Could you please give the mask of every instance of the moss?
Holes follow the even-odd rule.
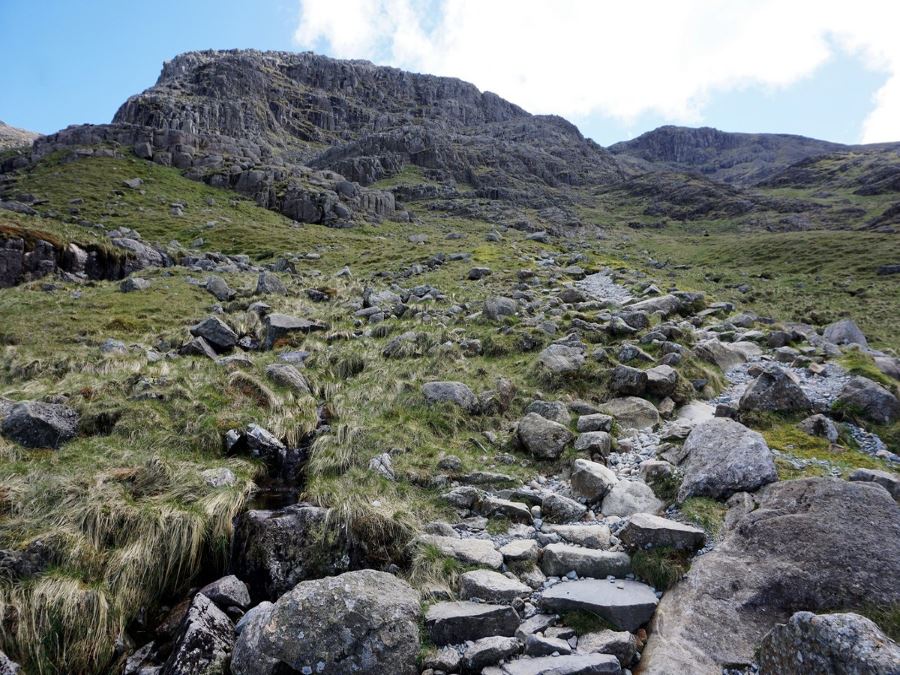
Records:
[[[770,448],[784,454],[777,462],[779,478],[783,480],[805,476],[813,476],[828,475],[828,471],[821,466],[813,465],[798,469],[790,460],[822,460],[841,470],[842,475],[846,477],[856,468],[868,468],[884,470],[893,470],[889,463],[857,450],[829,443],[826,439],[809,435],[793,424],[775,424],[762,432],[763,436]]]
[[[701,527],[714,537],[719,534],[723,525],[727,509],[724,504],[713,499],[702,497],[692,497],[681,503],[680,508],[681,514],[688,520]]]
[[[880,384],[888,389],[897,393],[898,387],[898,383],[894,380],[880,371],[875,364],[872,357],[858,350],[854,349],[845,351],[838,361],[850,374],[863,376]]]

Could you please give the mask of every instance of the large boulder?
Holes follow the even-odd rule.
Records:
[[[796,610],[820,611],[837,607],[892,606],[900,600],[900,507],[881,486],[829,478],[809,478],[771,484],[755,495],[758,507],[728,519],[724,539],[714,550],[695,559],[688,575],[662,597],[641,663],[644,675],[667,675],[677,672],[719,675],[723,668],[752,663],[759,640],[777,623],[786,621]]]
[[[266,611],[259,612],[245,625],[235,645],[231,666],[232,675],[276,675],[284,673],[325,672],[377,675],[392,673],[413,675],[418,672],[420,595],[406,583],[393,575],[373,570],[361,570],[327,578],[301,582]]]
[[[78,429],[79,416],[76,411],[66,405],[38,402],[23,402],[11,406],[3,419],[1,430],[4,437],[30,448],[56,448],[75,437]]]
[[[855,344],[863,347],[867,347],[867,341],[865,336],[856,323],[851,319],[843,319],[829,325],[824,329],[823,334],[825,340],[834,344],[841,345]]]
[[[746,389],[739,402],[739,408],[743,411],[802,411],[809,410],[812,406],[811,402],[790,373],[775,365],[769,365],[760,374]]]
[[[487,298],[484,303],[483,314],[487,319],[495,321],[507,316],[512,316],[516,314],[518,307],[517,302],[513,299],[501,296]]]
[[[161,671],[161,675],[220,675],[227,672],[227,665],[234,643],[234,626],[226,614],[211,600],[199,592],[193,599],[180,625],[173,649]]]
[[[564,576],[573,571],[580,577],[604,578],[608,576],[622,577],[631,572],[631,565],[630,558],[626,553],[600,550],[559,543],[554,543],[546,546],[541,557],[541,570],[549,576]]]
[[[647,513],[636,513],[631,516],[627,525],[619,532],[619,537],[625,547],[629,549],[646,549],[664,547],[690,551],[700,548],[704,545],[706,537],[704,530],[696,527]]]
[[[215,316],[210,316],[189,329],[192,336],[202,338],[218,352],[223,352],[232,349],[238,342],[238,336],[232,328],[219,318]]]
[[[430,404],[436,404],[449,402],[469,412],[475,412],[478,407],[478,398],[470,388],[464,383],[451,381],[426,382],[421,388],[426,401]]]
[[[851,481],[872,482],[880,485],[886,489],[894,499],[900,501],[900,474],[874,469],[861,468],[856,470],[847,478]]]
[[[582,367],[585,361],[584,349],[578,347],[565,344],[556,343],[550,345],[539,354],[537,361],[540,367],[552,374],[559,375],[575,372]]]
[[[836,402],[837,405],[853,415],[858,415],[865,419],[878,424],[889,424],[900,418],[900,402],[890,391],[878,384],[864,377],[857,376],[852,378],[845,384]]]
[[[712,418],[694,427],[685,441],[682,450],[684,458],[680,466],[683,473],[683,481],[677,497],[680,501],[696,496],[726,499],[736,492],[751,491],[778,480],[773,455],[760,434],[731,419],[725,418]]]
[[[644,393],[647,387],[648,381],[648,376],[646,372],[639,369],[623,365],[617,365],[612,371],[609,384],[610,389],[615,393],[624,396],[638,396]]]
[[[642,583],[629,580],[619,580],[612,582],[605,579],[582,579],[559,583],[544,591],[541,598],[541,605],[544,610],[559,612],[570,610],[583,610],[597,615],[608,621],[621,630],[634,631],[651,619],[657,606],[658,600],[652,588]]]
[[[717,366],[723,371],[727,371],[747,361],[745,354],[740,350],[731,347],[719,341],[718,339],[713,338],[698,342],[694,347],[694,351],[700,358]]]
[[[246,582],[254,600],[275,599],[292,588],[302,580],[325,573],[339,573],[343,550],[340,544],[335,544],[336,551],[324,551],[323,530],[328,510],[314,506],[294,505],[277,511],[251,510],[242,513],[235,521],[229,561],[229,572]]]
[[[509,605],[497,605],[464,601],[440,602],[429,607],[425,619],[431,640],[437,646],[460,643],[492,636],[513,637],[520,622],[519,614]]]
[[[602,464],[579,458],[573,462],[571,479],[570,479],[572,490],[578,495],[584,497],[591,502],[600,500],[618,483],[618,479],[614,472]],[[591,432],[595,433],[605,433],[603,432]]]
[[[548,419],[536,413],[528,413],[519,421],[517,429],[518,439],[527,451],[536,457],[542,459],[557,459],[574,438],[573,434],[564,426]]]
[[[646,483],[636,480],[620,480],[612,488],[602,501],[601,512],[607,516],[618,516],[622,517],[629,516],[635,513],[656,513],[664,507],[664,503],[656,497],[652,490]]]
[[[659,412],[652,403],[642,398],[631,396],[612,399],[598,406],[599,411],[615,418],[620,427],[627,429],[644,429],[653,427],[660,422]]]
[[[276,346],[279,342],[289,340],[293,334],[306,334],[316,331],[322,331],[327,329],[327,325],[321,322],[277,313],[267,315],[264,319],[265,335],[262,348],[268,350]]]
[[[885,635],[871,620],[854,613],[839,613],[818,615],[806,611],[795,613],[786,624],[777,624],[763,640],[759,652],[760,675],[780,675],[784,673],[801,672],[813,675],[830,675],[834,673],[877,675],[894,675],[900,671],[900,646]]]

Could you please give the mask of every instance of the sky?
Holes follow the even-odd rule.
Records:
[[[314,51],[341,58],[361,58],[414,71],[458,77],[507,98],[533,113],[562,115],[603,146],[625,140],[663,124],[714,127],[729,131],[794,133],[844,143],[900,141],[900,3],[893,0],[463,0],[160,0],[145,3],[120,0],[0,0],[0,39],[8,58],[0,73],[0,121],[47,134],[73,123],[107,123],[124,99],[153,85],[164,61],[186,50],[244,48]]]

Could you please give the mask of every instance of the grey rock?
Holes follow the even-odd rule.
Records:
[[[900,402],[890,391],[878,384],[866,378],[859,376],[855,376],[846,383],[837,398],[836,405],[843,408],[854,415],[858,415],[867,420],[879,424],[890,424],[900,418]]]
[[[518,539],[509,542],[500,548],[499,550],[507,564],[521,562],[533,562],[537,560],[540,552],[540,548],[535,540],[531,539]]]
[[[565,541],[588,548],[605,549],[610,546],[610,529],[605,523],[591,524],[553,524],[543,523],[541,532],[556,534]]]
[[[29,448],[56,448],[72,439],[77,435],[79,416],[75,410],[65,405],[25,401],[12,406],[4,417],[0,430],[5,437]]]
[[[773,455],[760,434],[729,418],[713,418],[695,426],[684,443],[683,451],[686,456],[680,466],[683,473],[682,484],[678,494],[679,502],[694,496],[703,496],[718,499],[726,499],[736,492],[753,491],[778,479]]]
[[[210,276],[206,281],[204,286],[208,292],[212,294],[215,298],[221,302],[225,302],[234,299],[236,293],[221,277],[215,276]]]
[[[491,269],[486,267],[473,267],[468,271],[467,279],[472,280],[479,280],[484,278],[492,274]]]
[[[499,569],[503,563],[503,557],[490,540],[469,538],[464,539],[435,535],[421,535],[418,540],[423,544],[436,547],[443,555],[454,558],[466,564],[483,566],[494,569]]]
[[[861,468],[855,470],[849,477],[849,481],[866,482],[872,482],[880,485],[886,489],[894,499],[900,501],[900,475],[886,471],[871,469]]]
[[[453,644],[494,636],[513,637],[520,622],[517,612],[510,605],[497,605],[464,601],[455,602],[439,602],[428,608],[425,618],[426,627],[433,643],[438,646]]]
[[[265,335],[262,348],[267,350],[275,347],[280,341],[289,339],[294,333],[306,334],[327,329],[327,325],[320,322],[277,313],[271,313],[264,317]]]
[[[639,369],[622,365],[617,365],[613,370],[611,374],[609,386],[614,393],[624,396],[638,396],[644,393],[647,387],[648,381],[648,377],[646,373]]]
[[[464,600],[478,599],[495,603],[510,603],[517,598],[523,598],[531,594],[531,588],[524,584],[495,571],[487,570],[473,570],[462,574],[459,579],[459,588],[460,598]]]
[[[311,389],[310,384],[304,375],[297,370],[293,365],[283,363],[281,364],[271,364],[267,366],[265,370],[267,377],[275,383],[289,389],[298,394],[311,394]]]
[[[464,673],[480,674],[485,668],[517,654],[522,650],[522,644],[514,637],[491,636],[478,639],[466,647],[462,655],[461,664]]]
[[[447,673],[455,672],[460,667],[461,655],[454,647],[444,647],[428,655],[423,660],[423,665],[425,669],[430,669],[433,671],[441,671]]]
[[[524,655],[535,657],[557,655],[567,655],[572,653],[572,647],[567,641],[563,639],[532,634],[526,637]]]
[[[540,367],[552,374],[557,375],[561,375],[575,372],[583,366],[585,361],[584,350],[579,348],[564,344],[551,344],[538,355],[537,361]]]
[[[196,674],[215,675],[225,672],[234,643],[234,627],[227,615],[202,593],[198,593],[194,598],[180,626],[172,652],[161,670],[161,675],[192,675]]]
[[[834,606],[855,607],[871,604],[890,606],[900,601],[900,587],[895,583],[900,574],[900,506],[879,486],[828,478],[809,478],[769,484],[755,496],[759,507],[747,510],[730,523],[722,541],[710,552],[695,559],[687,576],[663,596],[641,661],[643,672],[654,675],[682,672],[720,675],[722,668],[751,663],[762,637],[778,623],[784,622],[800,607],[813,611],[826,611]],[[848,544],[847,533],[852,532],[852,544]]]
[[[664,507],[664,503],[655,496],[651,488],[641,481],[629,480],[619,480],[602,501],[601,510],[604,515],[627,516],[640,512],[651,513],[656,513]]]
[[[538,633],[542,633],[547,629],[555,624],[558,618],[555,614],[542,614],[538,613],[521,623],[517,629],[515,635],[521,641],[526,641],[528,636]]]
[[[799,428],[810,435],[824,438],[831,443],[836,443],[838,439],[838,431],[836,426],[832,420],[822,414],[816,414],[808,417],[801,421],[798,425]]]
[[[645,371],[647,378],[647,391],[652,395],[661,398],[672,395],[675,391],[678,381],[678,374],[676,370],[668,365],[659,365]]]
[[[536,413],[548,420],[556,422],[564,426],[568,426],[570,422],[570,414],[566,404],[561,401],[552,401],[534,400],[525,409],[525,413]]]
[[[492,495],[486,495],[477,503],[477,512],[486,517],[501,517],[506,518],[515,523],[519,523],[530,525],[533,520],[530,510],[525,503],[508,500]]]
[[[126,293],[146,290],[151,287],[151,282],[147,279],[136,277],[129,277],[121,282],[119,286],[121,292]]]
[[[724,372],[729,370],[747,361],[747,358],[744,353],[713,338],[713,339],[704,340],[696,344],[693,349],[696,354],[705,361],[715,364]]]
[[[268,611],[259,615],[242,630],[235,646],[231,667],[232,675],[275,675],[286,672],[320,672],[413,675],[418,673],[420,595],[406,583],[390,574],[373,570],[360,570],[322,579],[301,582],[277,601]]]
[[[483,312],[485,318],[494,321],[501,319],[508,316],[512,316],[516,314],[518,310],[518,305],[515,299],[501,296],[496,296],[487,299],[484,303]]]
[[[597,614],[622,630],[634,631],[649,621],[656,609],[658,600],[652,588],[642,583],[628,580],[616,580],[580,579],[575,581],[560,583],[544,591],[541,600],[541,606],[552,611],[565,611],[573,609],[585,610]]]
[[[581,433],[596,431],[603,431],[607,432],[611,431],[613,418],[611,416],[600,413],[595,413],[580,416],[577,421],[576,427],[578,432]]]
[[[572,473],[570,481],[573,492],[585,498],[590,502],[601,500],[613,487],[618,481],[615,473],[602,464],[579,458],[573,461]],[[592,433],[605,433],[603,432],[588,432]]]
[[[643,398],[633,397],[616,398],[599,405],[601,412],[611,416],[616,419],[620,426],[627,429],[645,429],[655,426],[660,420],[658,411],[653,404]]]
[[[618,535],[623,544],[629,549],[646,549],[663,547],[691,551],[701,548],[705,544],[706,535],[702,529],[648,513],[637,513],[632,515],[624,529]]]
[[[601,631],[584,634],[578,638],[577,648],[580,652],[609,654],[615,656],[623,667],[629,667],[634,661],[637,654],[637,640],[631,632],[625,631],[615,631],[606,629]]]
[[[834,344],[841,345],[855,344],[863,347],[867,347],[867,341],[865,336],[856,323],[851,319],[843,319],[829,325],[823,331],[823,336],[825,340]]]
[[[619,577],[626,576],[631,570],[631,564],[629,556],[625,553],[599,550],[590,548],[584,548],[567,544],[556,543],[545,546],[541,559],[541,570],[549,576],[564,576],[571,571],[575,571],[579,577],[586,577],[603,578],[609,575]]]
[[[739,402],[739,408],[743,411],[767,411],[788,412],[808,410],[813,406],[799,385],[788,372],[775,365],[768,365],[746,389]]]
[[[900,669],[900,646],[884,634],[871,620],[854,613],[815,614],[806,610],[793,614],[786,624],[777,624],[763,639],[759,651],[760,675],[778,675],[791,672],[802,672],[811,675],[830,675],[834,673],[868,675],[895,675]]]
[[[201,471],[200,475],[208,486],[215,488],[224,487],[230,487],[236,484],[237,479],[234,473],[226,467],[221,467],[217,468],[212,468]]]
[[[618,661],[614,656],[602,654],[573,654],[567,655],[517,659],[503,665],[501,669],[501,675],[618,675],[622,672]]]
[[[382,476],[387,479],[392,481],[396,479],[392,463],[391,455],[385,452],[375,456],[369,462],[368,469]]]
[[[223,611],[231,607],[237,607],[241,609],[246,609],[250,606],[251,600],[247,586],[234,575],[228,575],[206,585],[199,592],[216,604]]]
[[[211,316],[195,325],[190,328],[190,333],[195,337],[201,337],[218,352],[223,352],[231,349],[238,343],[238,336],[232,328],[219,318],[215,316]]]
[[[283,295],[288,292],[284,284],[276,274],[264,270],[259,273],[256,287],[255,294],[260,295],[268,295],[272,294]]]
[[[450,381],[427,382],[422,387],[423,395],[428,403],[435,404],[449,402],[471,413],[478,410],[478,399],[469,387],[463,383]]]
[[[609,433],[602,431],[593,431],[579,434],[575,440],[574,447],[576,451],[589,453],[591,455],[601,455],[604,457],[608,456],[612,447],[612,439]]]
[[[574,500],[557,493],[549,493],[543,499],[541,505],[541,512],[544,519],[549,522],[554,523],[564,523],[578,520],[587,512],[587,507]]]
[[[563,451],[573,440],[573,434],[564,426],[556,422],[547,419],[536,413],[531,412],[525,415],[519,422],[517,428],[517,437],[527,451],[539,459],[554,459],[559,457]]]

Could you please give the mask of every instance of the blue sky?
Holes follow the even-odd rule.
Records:
[[[315,0],[190,0],[149,2],[0,0],[0,36],[11,64],[0,71],[0,120],[47,134],[72,123],[106,123],[126,97],[153,85],[163,61],[183,51],[212,48],[311,49],[341,57],[358,57],[419,71],[458,76],[504,96],[533,112],[562,114],[604,146],[664,124],[708,125],[727,130],[795,133],[847,143],[869,140],[900,140],[900,116],[892,105],[899,61],[880,25],[889,19],[861,3],[851,19],[821,10],[814,22],[801,13],[786,15],[776,2],[730,3],[715,13],[686,1],[675,16],[664,15],[673,2],[660,6],[638,25],[626,6],[588,2],[570,4],[568,13],[548,11],[549,3],[495,0],[489,5],[468,0]],[[506,30],[495,31],[501,20]]]

